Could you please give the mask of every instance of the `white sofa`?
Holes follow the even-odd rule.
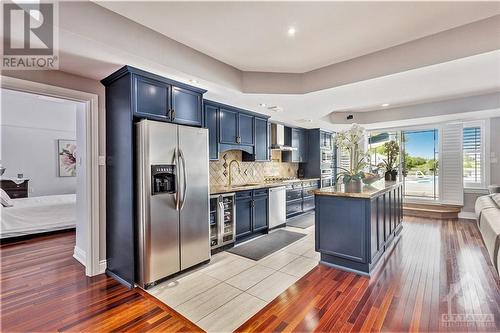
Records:
[[[475,204],[475,210],[479,229],[486,247],[490,256],[491,260],[500,275],[500,257],[499,253],[500,241],[500,193],[488,195],[479,197]]]

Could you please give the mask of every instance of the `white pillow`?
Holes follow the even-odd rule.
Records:
[[[6,192],[2,189],[0,189],[0,203],[5,207],[12,207],[13,205],[13,201]]]

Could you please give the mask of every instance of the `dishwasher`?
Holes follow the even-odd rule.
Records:
[[[277,228],[277,227],[286,225],[286,186],[281,186],[279,187],[270,188],[269,193],[269,229]]]

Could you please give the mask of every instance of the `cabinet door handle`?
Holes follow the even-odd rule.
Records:
[[[170,109],[168,109],[167,112],[167,117],[170,121],[171,117],[171,114],[172,110]]]
[[[174,120],[175,118],[175,109],[172,109],[171,112],[171,120]]]

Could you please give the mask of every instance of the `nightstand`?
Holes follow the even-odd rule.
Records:
[[[17,179],[19,178],[2,178],[0,181],[0,187],[8,194],[10,198],[14,199],[19,198],[24,198],[28,197],[28,185],[29,179],[25,178]]]

